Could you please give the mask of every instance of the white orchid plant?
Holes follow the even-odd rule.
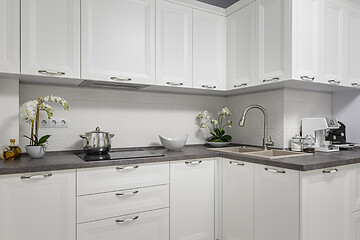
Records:
[[[39,137],[39,115],[40,111],[45,111],[49,120],[54,115],[54,109],[48,104],[45,102],[52,102],[61,104],[64,110],[69,110],[69,105],[66,100],[60,97],[56,97],[51,95],[52,96],[41,97],[36,100],[29,101],[23,104],[21,108],[21,116],[27,123],[31,124],[31,136],[27,136],[23,135],[30,140],[30,146],[41,146],[45,148],[50,135],[46,135],[40,138]]]
[[[197,117],[197,118],[200,122],[200,128],[207,128],[209,129],[212,136],[207,139],[208,142],[231,142],[232,138],[230,135],[226,135],[225,132],[225,128],[228,127],[232,127],[233,123],[229,120],[227,121],[224,119],[230,117],[231,113],[229,109],[226,106],[221,108],[221,110],[218,114],[218,115],[217,119],[213,119],[209,114],[208,111],[204,111],[199,113]]]

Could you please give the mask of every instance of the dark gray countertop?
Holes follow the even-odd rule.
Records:
[[[296,170],[302,171],[306,171],[352,164],[360,163],[360,149],[349,150],[332,153],[316,153],[312,156],[300,157],[293,157],[274,160],[246,156],[242,156],[232,153],[217,152],[208,150],[208,146],[198,145],[186,146],[183,150],[178,152],[168,151],[166,149],[157,147],[153,148],[136,148],[152,151],[152,152],[164,154],[164,157],[154,157],[131,159],[90,162],[86,162],[81,159],[72,152],[49,152],[41,159],[32,159],[28,156],[24,156],[20,159],[12,161],[0,160],[0,175],[9,174],[47,171],[73,169],[109,166],[148,163],[180,160],[206,158],[221,157],[248,162]]]

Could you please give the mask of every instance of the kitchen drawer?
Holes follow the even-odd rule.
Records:
[[[78,235],[77,240],[113,240],[117,239],[130,240],[169,240],[169,209],[161,209],[152,211],[129,215],[98,221],[88,223],[78,224],[78,229],[77,233]]]
[[[82,196],[78,197],[77,202],[77,215],[78,223],[80,223],[124,215],[139,212],[169,207],[169,185],[161,185],[152,187],[140,188],[122,191]]]
[[[77,172],[77,194],[82,195],[105,192],[116,191],[135,188],[160,185],[169,183],[169,162],[164,163],[131,165],[126,165],[106,167],[86,169],[79,169]]]

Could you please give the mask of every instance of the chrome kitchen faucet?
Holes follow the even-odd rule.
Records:
[[[238,125],[241,127],[243,127],[245,126],[245,122],[246,116],[248,111],[254,108],[261,110],[264,116],[264,130],[263,145],[263,149],[266,150],[267,150],[268,146],[274,146],[274,141],[272,141],[271,136],[267,136],[268,134],[268,115],[266,111],[262,106],[258,105],[251,105],[245,109],[241,118]]]

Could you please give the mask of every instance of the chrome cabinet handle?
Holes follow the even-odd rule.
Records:
[[[360,84],[358,83],[352,83],[351,85],[354,87],[360,87]]]
[[[281,79],[278,77],[273,77],[275,78],[268,79],[264,79],[263,82],[266,82],[277,81]]]
[[[191,165],[200,164],[203,162],[200,160],[198,161],[186,161],[185,164],[187,165]]]
[[[341,82],[342,81],[338,81],[333,79],[327,81],[331,84],[335,84],[339,85]]]
[[[213,89],[217,88],[216,87],[215,85],[202,85],[202,88]]]
[[[120,167],[116,167],[116,170],[123,170],[136,169],[140,167],[137,165],[136,166],[132,166]]]
[[[273,173],[278,173],[285,174],[286,172],[282,170],[278,170],[270,168],[265,168],[266,171]]]
[[[234,88],[244,87],[248,85],[248,83],[243,83],[235,85],[234,84]]]
[[[138,189],[137,191],[127,192],[120,193],[116,193],[116,196],[121,196],[134,195],[138,193],[139,193]]]
[[[339,172],[338,169],[332,169],[330,170],[323,170],[323,173],[326,174],[333,174]]]
[[[114,76],[110,77],[111,80],[120,81],[132,81],[132,79],[130,78],[122,78]]]
[[[229,164],[237,166],[243,166],[246,164],[237,162],[230,161]]]
[[[116,222],[117,223],[119,223],[132,222],[138,219],[139,217],[140,216],[136,216],[132,218],[121,219],[117,219]]]
[[[310,81],[314,81],[315,79],[315,77],[304,76],[300,76],[301,80]]]
[[[185,85],[181,82],[166,82],[167,85],[176,86],[182,86]]]
[[[52,174],[50,173],[48,174],[40,174],[28,176],[21,176],[21,179],[26,180],[30,180],[41,179],[45,179],[52,176]]]
[[[65,75],[65,72],[54,71],[46,70],[38,70],[38,73],[46,75]]]

